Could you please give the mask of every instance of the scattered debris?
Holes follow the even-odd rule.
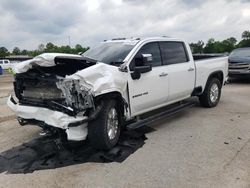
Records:
[[[242,140],[242,138],[240,137],[237,138],[240,140]]]
[[[45,136],[34,139],[28,142],[21,145],[0,153],[0,173],[5,172],[12,174],[13,173],[31,173],[36,170],[51,169],[63,167],[71,165],[89,162],[105,163],[116,162],[122,162],[128,157],[145,144],[146,137],[145,134],[154,131],[154,129],[146,126],[135,130],[124,131],[117,145],[109,151],[104,151],[96,150],[91,147],[87,141],[82,143],[79,147],[69,147],[61,143],[59,138],[55,139],[55,136]]]
[[[230,144],[228,142],[224,142],[224,144]]]

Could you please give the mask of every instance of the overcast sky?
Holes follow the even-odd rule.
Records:
[[[0,0],[0,46],[4,46],[11,50],[16,46],[27,49],[33,49],[37,48],[39,44],[50,42],[60,45],[68,45],[68,36],[70,36],[72,46],[79,43],[85,46],[93,46],[98,42],[107,39],[118,37],[162,36],[168,36],[181,38],[185,39],[189,42],[195,42],[198,40],[206,40],[211,37],[220,40],[233,36],[240,40],[241,33],[245,30],[250,30],[250,0],[148,0],[36,0]]]

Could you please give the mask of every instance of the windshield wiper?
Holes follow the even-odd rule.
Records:
[[[87,61],[91,62],[95,62],[95,64],[98,60],[92,58],[82,55],[83,58]]]
[[[125,62],[119,61],[112,61],[111,60],[110,65],[118,66],[124,63]]]

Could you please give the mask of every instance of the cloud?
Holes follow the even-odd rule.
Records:
[[[70,36],[72,45],[79,43],[85,46],[91,46],[102,40],[118,37],[136,37],[159,36],[165,35],[175,37],[183,38],[190,42],[201,40],[207,41],[209,37],[213,37],[219,40],[232,36],[240,38],[241,33],[245,30],[249,30],[250,16],[250,0],[219,0],[215,1],[203,0],[154,0],[84,0],[86,1],[78,0],[71,1],[65,0],[42,0],[38,1],[28,0],[19,0],[13,1],[5,0],[1,0],[0,7],[0,21],[1,25],[0,32],[0,46],[5,46],[11,50],[16,46],[28,49],[35,49],[41,43],[52,42],[59,45],[64,45],[68,44],[68,36]]]

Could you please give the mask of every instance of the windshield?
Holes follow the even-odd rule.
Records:
[[[237,56],[244,57],[250,57],[250,48],[245,48],[247,49],[237,49],[233,51],[232,52],[230,55],[232,57],[239,57]]]
[[[88,58],[92,59],[108,64],[113,65],[117,64],[121,64],[130,51],[132,50],[135,45],[135,44],[127,42],[105,42],[95,47],[90,49],[84,53],[83,52],[83,56]]]

